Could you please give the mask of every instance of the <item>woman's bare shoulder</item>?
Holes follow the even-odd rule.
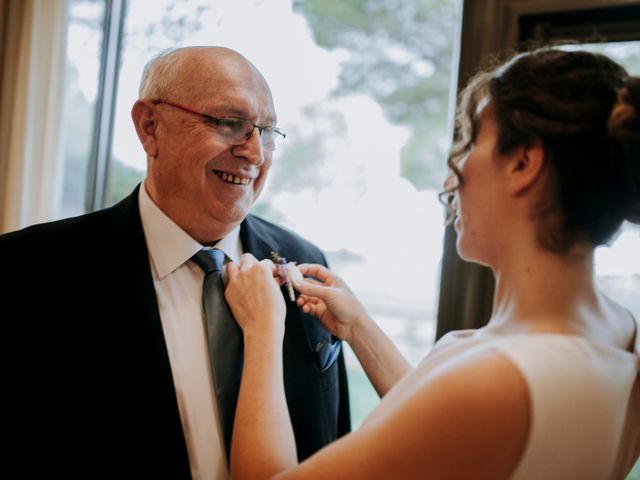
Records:
[[[491,479],[508,478],[516,467],[525,447],[530,425],[530,406],[527,385],[517,367],[504,355],[493,349],[485,349],[478,352],[453,358],[434,373],[427,372],[416,379],[420,386],[398,400],[386,414],[372,419],[357,431],[332,444],[308,461],[303,463],[295,478],[313,478],[331,465],[341,465],[333,478],[404,478],[462,478]]]

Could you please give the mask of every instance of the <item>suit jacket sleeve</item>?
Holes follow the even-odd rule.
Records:
[[[164,339],[138,207],[137,191],[114,207],[79,217],[35,226],[0,236],[0,262],[4,286],[1,291],[3,330],[2,366],[5,407],[2,421],[5,444],[5,469],[27,471],[35,478],[191,478],[188,459],[166,345]]]

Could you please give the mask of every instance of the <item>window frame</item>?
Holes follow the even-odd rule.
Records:
[[[108,187],[116,104],[115,100],[118,88],[119,67],[121,63],[124,27],[127,10],[127,0],[105,0],[105,18],[103,24],[103,38],[93,134],[87,172],[87,185],[85,193],[85,211],[90,212],[104,208],[106,204],[106,194]]]
[[[640,39],[640,17],[634,21],[628,13],[640,9],[640,0],[463,0],[457,78],[457,92],[461,89],[477,70],[482,60],[490,55],[510,49],[517,49],[528,41],[544,42],[565,38],[569,32],[578,40],[586,41],[598,36],[615,41]],[[85,207],[87,213],[105,207],[108,188],[115,107],[118,83],[118,70],[122,52],[124,28],[128,0],[105,0],[104,38],[100,67],[100,75],[95,124],[89,163]],[[482,327],[491,315],[495,283],[492,272],[488,268],[463,261],[456,252],[456,233],[451,225],[444,230],[443,252],[436,320],[436,340],[452,330]]]

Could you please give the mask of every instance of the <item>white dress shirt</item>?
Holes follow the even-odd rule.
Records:
[[[156,206],[149,196],[143,183],[139,191],[140,214],[148,251],[163,331],[167,347],[189,459],[193,480],[206,479],[226,480],[229,476],[223,438],[220,426],[211,370],[202,300],[202,292],[204,273],[190,258],[203,247],[186,233]],[[234,262],[238,261],[242,253],[238,227],[216,244]]]

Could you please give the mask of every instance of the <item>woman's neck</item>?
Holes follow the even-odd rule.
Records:
[[[593,251],[590,246],[581,245],[573,248],[567,253],[559,254],[543,250],[536,246],[528,248],[520,248],[507,257],[494,271],[496,278],[496,286],[493,311],[489,328],[504,330],[578,332],[582,330],[581,324],[585,318],[600,310],[600,301],[593,279]]]

